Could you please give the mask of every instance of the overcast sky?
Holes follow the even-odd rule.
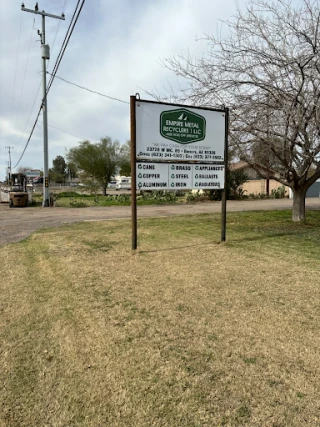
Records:
[[[129,103],[129,96],[139,92],[142,99],[151,99],[143,90],[164,92],[171,86],[178,87],[177,78],[161,64],[164,58],[177,54],[187,55],[188,51],[193,55],[200,56],[208,49],[205,41],[195,41],[207,33],[216,34],[220,27],[219,21],[233,17],[236,11],[236,3],[242,10],[248,1],[241,0],[87,0],[84,6],[56,76]],[[21,0],[0,0],[1,5],[0,20],[0,74],[0,181],[5,179],[8,158],[7,145],[12,147],[12,168],[16,165],[24,148],[40,106],[42,88],[40,44],[36,29],[41,29],[41,16],[21,11]],[[49,150],[49,167],[57,155],[65,156],[69,149],[85,139],[95,142],[105,135],[124,143],[129,139],[129,105],[102,97],[55,79],[48,98]],[[46,41],[51,46],[51,59],[47,70],[52,70],[77,2],[77,0],[39,0],[39,9],[59,16],[64,10],[66,21],[46,18]],[[26,166],[43,169],[43,139],[41,115],[27,150],[18,166]],[[33,10],[36,0],[24,0],[25,7]]]

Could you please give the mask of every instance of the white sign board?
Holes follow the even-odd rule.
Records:
[[[223,110],[217,111],[187,107],[162,104],[136,100],[136,156],[137,160],[161,161],[200,161],[208,163],[224,162],[225,130],[225,113]]]
[[[159,163],[151,163],[137,163],[136,168],[136,174],[137,190],[179,190],[202,189],[224,189],[224,165],[202,164]]]

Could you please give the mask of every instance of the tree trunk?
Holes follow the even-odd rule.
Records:
[[[103,196],[106,196],[107,192],[107,185],[103,185]]]
[[[307,189],[302,188],[304,189],[298,188],[300,189],[292,189],[293,193],[293,203],[292,216],[292,220],[296,222],[300,222],[305,220],[305,200]]]

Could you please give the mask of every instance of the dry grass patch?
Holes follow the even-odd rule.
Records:
[[[319,224],[319,213],[310,215],[309,223],[297,226],[288,221],[289,213],[258,213],[229,215],[228,244],[219,245],[219,217],[208,215],[144,220],[139,223],[139,249],[135,255],[130,250],[131,237],[129,221],[121,221],[77,224],[34,234],[24,242],[3,247],[0,251],[2,275],[0,302],[1,315],[0,319],[3,391],[0,396],[0,424],[4,426],[211,426],[319,426],[319,325]]]

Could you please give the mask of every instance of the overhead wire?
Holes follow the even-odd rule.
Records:
[[[80,140],[84,140],[83,141],[88,139],[89,138],[84,138],[74,134],[66,131],[62,129],[52,125],[47,125],[50,127],[57,130],[69,135],[73,136],[80,139]],[[43,123],[42,122],[41,119],[39,122]]]
[[[117,101],[122,103],[129,104],[129,102],[113,97],[104,94],[93,90],[69,81],[61,77],[56,75],[55,78],[59,79],[67,83],[75,86],[79,88],[90,92],[107,98],[111,100]],[[48,72],[46,73],[52,75],[50,74],[52,73]]]
[[[20,44],[20,40],[22,23],[22,10],[20,13],[20,22],[18,39],[17,52],[16,58],[15,71],[13,87],[13,93],[11,107],[10,122],[12,123],[13,106],[14,102],[15,91],[16,83],[17,71],[18,65],[18,61]]]
[[[34,106],[37,100],[39,93],[41,85],[41,81],[40,81],[36,94],[36,95],[33,102],[28,118],[26,122],[26,124],[23,131],[22,130],[21,135],[18,144],[16,148],[18,148],[20,145],[25,132],[32,114]]]
[[[33,126],[29,137],[22,153],[18,161],[14,167],[15,168],[17,167],[21,160],[27,148],[32,136],[37,123],[39,117],[41,112],[42,106],[42,104],[38,112],[35,122]]]
[[[52,85],[56,71],[57,71],[67,46],[83,7],[85,0],[82,0],[82,3],[79,9],[78,8],[80,0],[78,0],[76,7],[68,28],[66,35],[59,53],[53,70],[53,74],[47,87],[45,95],[41,102],[41,104],[34,123],[27,141],[22,153],[19,159],[14,168],[18,166],[29,144],[44,104],[45,99],[48,95],[50,89]]]
[[[67,46],[70,40],[72,34],[85,2],[85,0],[82,0],[82,3],[78,11],[77,11],[80,1],[81,0],[78,0],[75,11],[72,17],[67,33],[61,48],[54,67],[52,71],[52,75],[49,81],[46,92],[46,97],[53,83],[55,75],[59,67]],[[75,16],[76,12],[77,14],[75,18]]]
[[[60,28],[61,21],[59,18],[58,23],[56,29],[55,35],[53,41],[51,45],[51,52],[53,52],[54,47],[56,39],[58,33]],[[66,6],[68,2],[68,0],[64,0],[64,3],[62,9],[62,13],[66,12],[65,11]],[[49,58],[47,65],[48,68],[50,61],[50,59]]]
[[[33,19],[33,25],[31,29],[31,31],[29,43],[27,55],[27,58],[24,73],[22,84],[22,87],[20,99],[16,114],[18,117],[20,109],[24,91],[25,80],[28,66],[29,60],[30,50],[32,38],[33,32],[34,27],[35,19]]]

